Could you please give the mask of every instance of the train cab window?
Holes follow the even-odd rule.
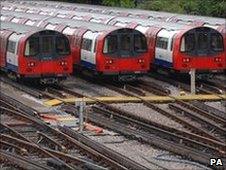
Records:
[[[87,51],[91,51],[92,47],[92,40],[84,38],[82,41],[82,49]]]
[[[168,45],[168,38],[162,37],[157,37],[156,47],[159,48],[163,49],[167,49]]]
[[[25,56],[34,56],[38,54],[39,52],[39,38],[37,37],[33,37],[29,38],[26,42],[25,52]]]
[[[134,48],[135,52],[146,52],[147,50],[147,44],[145,36],[137,34],[135,34],[134,37]]]
[[[198,49],[201,50],[207,50],[208,48],[208,34],[206,33],[199,33],[198,38],[198,42],[200,42],[196,45],[198,45]]]
[[[221,35],[214,33],[212,34],[211,35],[211,48],[213,51],[217,51],[218,52],[223,51],[223,39]]]
[[[189,34],[185,34],[182,39],[181,46],[181,52],[189,52],[195,49],[195,34],[191,33]]]
[[[170,51],[172,51],[173,50],[174,38],[175,37],[172,37],[170,47]]]
[[[105,38],[103,53],[106,53],[104,54],[108,53],[112,53],[116,52],[118,47],[117,46],[118,42],[117,41],[117,36],[113,35],[110,35]]]
[[[94,43],[94,47],[93,51],[94,53],[98,50],[96,49],[97,47],[97,38]]]
[[[120,46],[122,51],[130,51],[131,40],[131,36],[129,35],[122,35],[121,37]]]
[[[45,36],[47,37],[42,37],[42,53],[45,54],[49,54],[53,52],[54,48],[54,43],[53,39],[54,41],[53,37],[49,36]]]
[[[61,55],[68,55],[70,52],[69,44],[68,40],[64,37],[56,37],[56,52]]]
[[[10,41],[8,42],[7,51],[11,53],[15,53],[16,46],[16,42]]]

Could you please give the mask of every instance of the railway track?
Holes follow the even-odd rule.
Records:
[[[30,161],[36,160],[40,160],[38,156],[43,155],[44,152],[49,154],[48,158],[55,157],[55,161],[48,162],[47,161],[45,165],[51,164],[53,166],[61,166],[66,167],[69,169],[75,169],[74,166],[75,166],[81,169],[104,169],[108,168],[113,169],[127,169],[133,167],[140,169],[147,169],[140,164],[135,163],[127,158],[124,158],[122,164],[119,163],[113,160],[114,159],[122,160],[120,155],[111,150],[104,147],[99,152],[92,148],[84,144],[78,140],[73,139],[64,133],[49,126],[44,123],[40,120],[32,116],[27,113],[22,109],[18,110],[18,108],[13,109],[15,106],[8,108],[6,102],[2,102],[3,96],[1,96],[1,104],[5,107],[0,107],[3,113],[20,119],[24,119],[30,122],[30,124],[16,124],[8,126],[4,124],[0,124],[3,128],[1,135],[2,141],[2,146],[13,148],[18,148],[21,146],[29,151],[29,158],[35,158]],[[94,141],[90,141],[90,145],[95,145]],[[108,155],[106,156],[102,153],[106,153],[107,151]],[[20,105],[22,104],[17,102],[16,105]],[[10,130],[11,134],[7,134]],[[9,146],[9,143],[14,144]],[[6,100],[6,98],[8,97],[4,96]],[[34,156],[31,155],[34,154]],[[114,157],[111,156],[114,155]]]
[[[195,132],[206,137],[223,142],[225,139],[226,130],[223,126],[226,124],[225,119],[222,119],[202,109],[197,107],[191,103],[185,102],[180,100],[176,100],[175,104],[169,104],[169,108],[173,110],[175,113],[163,110],[163,109],[139,97],[140,92],[137,93],[138,89],[134,90],[131,89],[133,88],[129,88],[129,92],[126,84],[123,88],[119,86],[105,85],[109,88],[125,95],[139,98],[145,105],[158,112],[170,118],[179,122],[190,129],[190,130]],[[162,86],[154,86],[153,91],[152,90],[152,86],[148,86],[147,83],[144,83],[150,93],[154,91],[155,94],[167,96],[166,95],[170,94],[168,90],[163,90],[165,89],[160,87]],[[192,118],[192,121],[197,122],[197,121],[202,124],[206,125],[201,127],[196,127],[191,123],[190,122],[188,118]],[[141,87],[143,85],[142,81],[141,83]],[[176,114],[178,113],[184,113],[182,114]],[[196,103],[202,103],[200,102],[196,101],[198,102]],[[173,99],[176,99],[171,96]],[[217,134],[213,134],[213,132],[215,133]],[[145,94],[143,91],[142,92]]]
[[[224,149],[225,145],[219,142],[211,140],[207,138],[206,139],[200,136],[176,130],[172,128],[169,131],[168,127],[165,127],[152,122],[153,124],[141,122],[132,118],[129,118],[125,115],[119,112],[115,111],[115,112],[105,109],[97,107],[94,107],[92,112],[88,113],[86,117],[87,120],[100,126],[107,128],[124,135],[131,139],[135,139],[149,144],[162,149],[172,152],[185,158],[194,160],[203,164],[207,166],[209,163],[209,158],[214,155],[221,157],[224,153]],[[208,144],[217,142],[218,144],[214,146],[211,146]],[[221,145],[220,150],[216,149],[217,145]],[[197,143],[198,138],[203,140]],[[68,108],[67,112],[70,112],[70,109]]]
[[[11,80],[5,76],[2,76],[0,80],[1,84],[2,83],[8,84],[14,88],[15,88],[28,94],[38,99],[48,98],[52,98],[57,97],[48,92],[44,86],[42,88],[41,84],[40,86],[36,86],[35,88],[31,87],[32,86],[28,84],[24,84],[21,82],[19,83],[15,81]]]
[[[128,85],[120,86],[112,84],[104,84],[106,87],[110,89],[118,92],[124,95],[137,97],[142,100],[145,105],[161,113],[166,116],[171,118],[181,123],[186,127],[188,127],[191,131],[196,132],[196,134],[204,136],[217,141],[222,142],[225,140],[226,129],[221,126],[225,125],[225,120],[221,119],[220,118],[209,113],[189,103],[184,102],[179,100],[176,100],[176,104],[170,104],[168,107],[174,111],[186,113],[187,114],[179,115],[177,114],[172,112],[168,112],[153,104],[140,98],[138,95],[144,96],[145,94],[146,93],[139,88],[135,87],[132,85]],[[150,87],[147,82],[141,81],[138,85],[138,87],[143,87],[145,86],[149,93],[154,91],[155,94],[162,95],[169,95],[169,90],[165,89],[153,83]],[[90,97],[75,92],[69,89],[65,86],[62,86],[57,88],[67,92],[68,93],[77,97]],[[191,118],[194,122],[195,119],[195,121],[199,120],[199,123],[205,123],[205,127],[198,127],[190,123],[187,117]],[[217,135],[213,134],[213,132],[218,134]],[[95,100],[97,99],[93,98],[91,98]],[[183,117],[188,116],[185,118]],[[134,94],[139,94],[137,95]]]
[[[130,125],[135,122],[134,126],[145,131],[150,133],[147,134],[158,134],[157,137],[164,138],[164,140],[169,141],[174,140],[177,144],[184,140],[183,145],[191,148],[192,145],[195,148],[202,148],[204,150],[208,150],[211,154],[215,153],[220,155],[224,153],[225,144],[220,141],[215,140],[215,136],[209,136],[209,132],[206,132],[207,136],[205,137],[192,133],[181,131],[161,125],[150,121],[145,120],[140,117],[131,117],[128,112],[124,112],[121,110],[111,106],[96,99],[92,97],[83,95],[82,97],[86,97],[90,98],[98,103],[100,105],[103,107],[92,107],[93,109],[92,113],[88,114],[87,119],[92,122],[101,126],[109,128],[113,130],[121,133],[128,136],[135,136],[135,138],[139,139],[138,134],[124,133],[123,130]],[[187,152],[179,152],[179,149],[171,150],[168,148],[162,146],[159,148],[165,149],[178,154],[185,156]],[[113,120],[108,120],[103,117],[104,113],[107,118],[112,117],[114,118],[117,117],[117,122],[109,122]],[[68,112],[72,114],[74,109],[72,105],[70,105],[71,109],[67,110],[67,106],[64,111]],[[116,128],[118,124],[119,119],[121,121],[120,128]],[[202,136],[204,131],[200,131],[200,133]],[[153,145],[153,143],[150,143],[151,139],[148,143]],[[158,147],[157,142],[154,144]],[[145,138],[141,138],[146,142]],[[69,88],[67,92],[70,92]],[[122,128],[122,131],[118,130]],[[202,153],[204,151],[199,151]]]
[[[183,82],[185,81],[181,80],[181,76],[180,79],[176,77],[165,76],[161,74],[151,73],[150,76],[155,79],[161,81],[166,82],[177,87],[186,91],[190,92],[190,84],[189,86],[188,82]],[[221,94],[225,92],[225,91],[224,87],[218,86],[217,86],[214,84],[209,83],[205,81],[197,81],[196,84],[196,93],[200,93],[215,94]]]
[[[200,129],[200,127],[195,127],[183,118],[183,114],[181,117],[177,115],[172,113],[168,113],[162,109],[151,103],[147,101],[143,101],[144,104],[153,109],[163,114],[168,116],[177,121],[183,124],[196,134],[192,133],[188,133],[181,131],[176,131],[176,133],[172,133],[176,129],[170,129],[170,131],[168,127],[161,126],[157,124],[153,124],[151,129],[150,122],[142,127],[141,124],[145,124],[145,120],[141,120],[133,118],[129,118],[130,122],[135,121],[140,121],[140,124],[133,125],[140,128],[145,131],[145,133],[159,134],[158,139],[162,139],[168,141],[172,140],[176,143],[181,145],[186,146],[191,149],[193,146],[193,151],[195,151],[193,154],[192,159],[196,160],[198,157],[195,152],[199,152],[195,149],[201,148],[199,155],[204,154],[224,154],[224,144],[221,142],[225,139],[220,139],[214,135],[203,129]],[[163,90],[160,85],[155,88],[155,85],[150,87],[147,83],[141,83],[138,88],[132,85],[128,85],[121,88],[114,86],[107,85],[107,87],[127,96],[133,96],[137,97],[146,95],[146,91],[157,94],[164,95],[169,95],[169,90]],[[48,93],[50,93],[52,97],[57,98],[53,96],[65,97],[69,95],[79,97],[87,97],[96,100],[95,98],[83,95],[67,88],[66,86],[58,86],[47,89]],[[189,111],[195,108],[195,112],[199,111],[201,116],[206,116],[206,112],[201,109],[190,104],[185,103],[181,101],[177,101],[178,103],[169,105],[172,108],[176,108],[177,105],[184,108],[189,107]],[[150,143],[150,141],[146,139],[145,134],[142,138],[143,141],[146,141],[153,145],[186,157],[190,157],[188,150],[186,151],[181,151],[178,149],[173,150],[167,147],[159,146],[157,141],[154,143]],[[99,117],[100,121],[94,120],[94,117],[92,121],[99,125],[104,126],[103,121],[111,121],[102,117],[103,112],[99,107]],[[108,124],[113,127],[107,127],[116,131],[117,131],[116,124],[118,123],[114,121]],[[135,136],[138,140],[141,134],[140,132],[128,133],[130,137],[131,136]],[[217,117],[214,121],[221,124],[225,122]],[[217,129],[224,133],[225,129],[219,126],[213,127]],[[96,101],[100,104],[105,107],[106,107],[104,102]],[[207,165],[206,163],[203,159],[197,161]],[[203,153],[204,148],[208,148],[207,153]],[[115,113],[120,113],[120,111],[116,109]],[[122,122],[120,125],[124,130],[123,123]],[[154,125],[158,127],[158,129],[153,129]],[[213,119],[214,117],[208,117],[207,115],[208,119]],[[108,116],[113,114],[111,109],[111,111]],[[129,129],[130,132],[135,129]],[[119,132],[125,135],[127,133]],[[205,122],[209,124],[208,120]],[[108,112],[105,109],[104,112]],[[121,120],[123,118],[117,118]],[[211,125],[214,125],[213,121]],[[49,133],[48,136],[52,136]],[[97,112],[98,110],[93,109]],[[98,117],[98,115],[94,116]],[[87,118],[90,119],[90,117]]]

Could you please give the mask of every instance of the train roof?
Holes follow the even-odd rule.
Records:
[[[9,22],[1,21],[1,30],[8,30],[19,33],[24,34],[28,33],[32,31],[42,31],[43,29],[32,26],[29,26],[15,23]]]
[[[169,30],[177,30],[186,28],[187,26],[183,25],[185,24],[180,24],[167,22],[163,22],[155,20],[142,19],[142,20],[138,18],[134,18],[122,17],[116,17],[116,18],[111,21],[114,21],[121,22],[121,21],[125,23],[133,22],[146,27],[151,26],[159,27]]]
[[[30,11],[41,11],[40,10],[50,13],[52,13],[52,15],[57,13],[71,15],[84,16],[82,17],[86,16],[90,16],[95,15],[95,17],[109,19],[114,18],[114,16],[110,15],[94,13],[79,11],[80,12],[76,11],[71,10],[71,11],[60,9],[55,9],[48,6],[49,7],[41,7],[41,9],[37,9],[37,7],[35,6],[30,6],[29,5],[29,10],[28,7],[23,5],[18,4],[18,5],[16,4],[2,3],[3,9],[4,11],[4,5],[7,5],[11,7],[19,8],[23,9],[27,9]],[[21,11],[16,11],[19,12]],[[30,13],[32,12],[28,12]]]
[[[16,17],[21,18],[25,18],[33,20],[50,22],[52,24],[63,24],[67,26],[78,28],[79,27],[86,28],[93,31],[106,31],[120,29],[120,27],[107,25],[96,23],[84,21],[75,20],[64,18],[60,18],[49,16],[37,14],[33,14],[21,12],[8,11],[2,10],[2,14],[0,15],[7,15]]]
[[[182,20],[192,21],[199,20],[204,22],[208,24],[217,25],[221,25],[226,24],[226,19],[224,18],[211,17],[194,15],[188,15],[171,13],[167,12],[151,11],[139,9],[132,9],[116,7],[111,7],[96,5],[92,5],[84,4],[59,2],[45,1],[40,2],[41,1],[22,1],[19,3],[23,4],[25,3],[29,4],[45,6],[52,6],[57,7],[59,8],[63,6],[72,9],[72,6],[74,6],[74,10],[75,8],[80,9],[87,9],[87,11],[101,10],[104,13],[112,14],[111,12],[115,13],[119,12],[120,13],[126,13],[136,15],[145,15],[150,17],[159,18],[168,18],[166,19],[176,18]]]
[[[32,18],[32,20],[44,20],[49,21],[54,24],[61,24],[63,23],[71,27],[87,27],[91,30],[97,31],[101,31],[115,28],[115,26],[105,25],[93,22],[90,22],[70,19],[62,18],[57,17],[57,18],[49,16],[49,17],[45,15],[25,13],[23,12],[18,12],[2,10],[2,14],[7,15],[18,17],[20,17],[27,18],[29,14],[29,18]],[[176,30],[185,28],[186,24],[173,23],[161,21],[145,19],[142,19],[142,20],[138,18],[121,17],[117,16],[119,17],[111,17],[111,21],[109,22],[114,22],[112,21],[119,22],[130,23],[134,22],[143,26],[157,26],[170,30]],[[95,13],[91,15],[95,18],[99,18],[100,14],[97,14]],[[49,8],[45,9],[46,10],[51,11],[51,10],[50,6]],[[105,15],[101,15],[103,16],[107,18],[107,17],[106,13]],[[73,13],[72,11],[71,14]]]

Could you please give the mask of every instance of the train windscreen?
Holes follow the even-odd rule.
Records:
[[[43,34],[38,34],[36,33],[27,39],[25,49],[25,56],[28,57],[35,57],[42,60],[47,60],[57,58],[66,55],[70,54],[70,48],[68,40],[66,37],[60,35],[54,34],[47,35]]]
[[[215,30],[209,28],[203,27],[205,28],[198,28],[191,30],[184,34],[183,38],[182,36],[181,47],[180,51],[189,54],[187,55],[195,56],[199,56],[214,55],[218,53],[223,51],[223,38],[221,34]]]
[[[56,53],[60,55],[66,55],[70,54],[70,49],[69,42],[67,38],[62,36],[57,36],[56,39]]]
[[[105,37],[103,52],[105,54],[107,54],[113,57],[122,57],[120,58],[127,57],[133,57],[137,56],[141,53],[143,53],[147,52],[147,43],[146,38],[143,34],[138,31],[129,29],[123,29],[125,30],[121,31],[114,32]]]

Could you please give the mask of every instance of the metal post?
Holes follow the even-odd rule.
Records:
[[[191,94],[195,94],[196,92],[196,84],[195,83],[196,79],[195,75],[196,77],[195,73],[195,69],[191,69],[189,73],[190,75],[190,82]]]
[[[84,120],[83,121],[84,117],[83,116],[84,108],[86,104],[84,101],[80,101],[75,103],[78,111],[79,117],[79,131],[82,132],[83,130],[83,126],[84,122],[83,124]]]

